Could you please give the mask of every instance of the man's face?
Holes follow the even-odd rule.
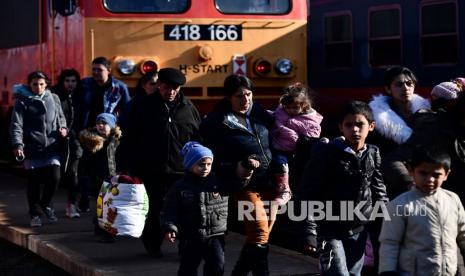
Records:
[[[103,84],[107,82],[109,78],[110,72],[110,70],[106,68],[103,64],[92,64],[92,76],[95,81],[99,84]]]
[[[169,84],[162,82],[158,81],[159,83],[159,92],[162,98],[167,102],[171,102],[175,100],[180,90],[181,86],[173,84]]]

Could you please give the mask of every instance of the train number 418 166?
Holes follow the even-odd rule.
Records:
[[[242,40],[242,25],[206,25],[186,24],[181,25],[164,25],[164,40],[192,40],[194,41],[199,40],[222,41],[226,40],[231,41]]]

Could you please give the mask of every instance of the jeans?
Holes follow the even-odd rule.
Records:
[[[320,268],[322,275],[355,275],[360,276],[364,262],[364,254],[367,236],[366,230],[361,232],[348,237],[340,238],[334,238],[326,237],[319,240],[320,255],[319,258]]]
[[[219,276],[223,275],[225,262],[224,251],[225,242],[224,240],[224,236],[215,236],[204,241],[200,240],[184,240],[182,245],[180,265],[178,273],[179,276],[197,276],[197,269],[203,259],[205,262],[203,270],[203,275],[208,276]]]

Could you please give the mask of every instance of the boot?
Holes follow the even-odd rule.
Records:
[[[277,191],[275,200],[277,204],[281,206],[286,204],[291,198],[292,195],[291,190],[289,186],[289,176],[288,172],[286,172],[282,174],[277,174],[276,173],[275,178],[277,185]]]
[[[241,251],[241,253],[238,260],[237,261],[231,274],[231,276],[247,276],[249,271],[251,270],[250,263],[250,256],[251,246],[253,246],[253,244],[245,244]]]
[[[269,275],[268,258],[269,248],[268,244],[255,244],[251,249],[250,256],[252,276],[267,276]]]

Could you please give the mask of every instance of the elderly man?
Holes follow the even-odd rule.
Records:
[[[129,159],[125,163],[129,164],[127,169],[143,179],[149,198],[149,212],[142,238],[145,248],[152,257],[161,257],[160,246],[164,237],[160,228],[159,217],[165,195],[170,186],[184,175],[183,160],[180,151],[185,143],[192,140],[200,140],[199,127],[201,120],[199,113],[191,101],[184,96],[180,87],[185,84],[186,79],[182,72],[173,68],[163,68],[158,73],[157,88],[156,92],[146,96],[134,106],[135,113],[129,118],[126,141],[130,154],[124,157]]]

